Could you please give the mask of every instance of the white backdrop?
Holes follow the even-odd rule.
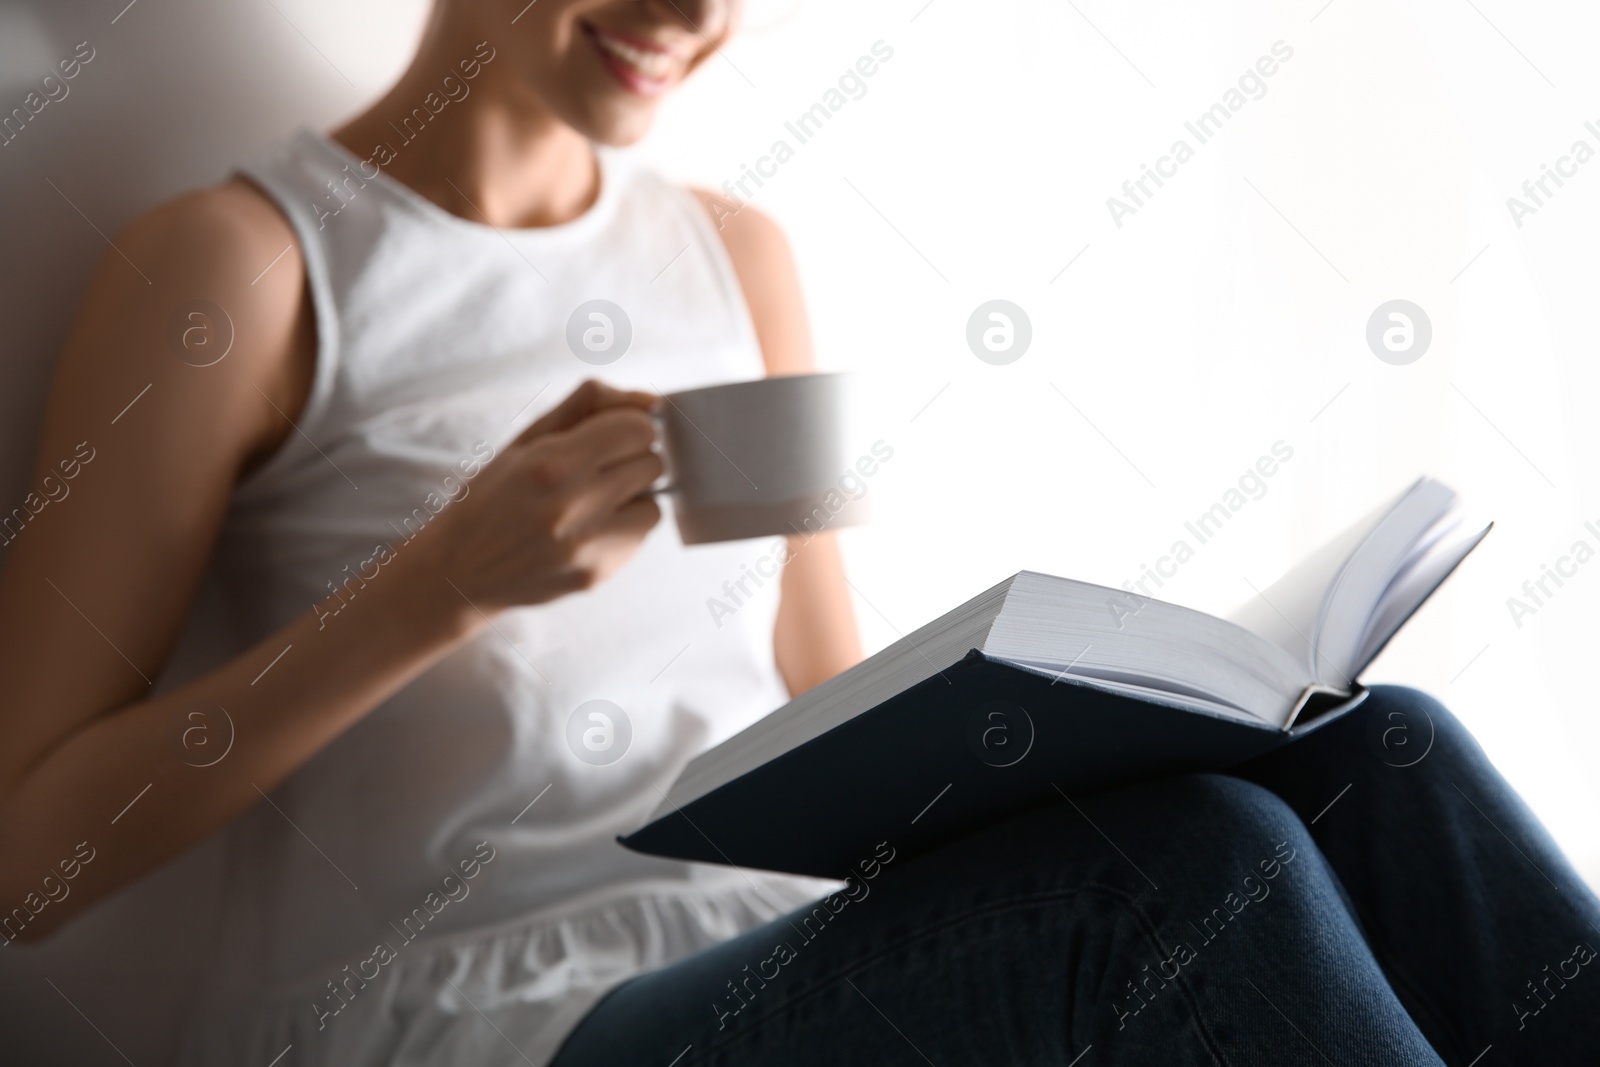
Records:
[[[1600,276],[1592,245],[1600,218],[1600,163],[1581,166],[1517,224],[1505,202],[1582,140],[1599,151],[1600,77],[1586,53],[1600,16],[1581,5],[1356,0],[1117,5],[1104,0],[757,3],[747,31],[673,100],[642,151],[673,176],[719,188],[786,139],[794,152],[752,196],[788,228],[804,277],[823,365],[867,370],[884,389],[880,435],[896,453],[871,484],[880,521],[844,536],[860,619],[872,650],[1024,566],[1119,585],[1153,561],[1278,441],[1294,456],[1163,589],[1162,596],[1211,611],[1233,607],[1317,542],[1426,471],[1451,484],[1498,527],[1478,553],[1384,654],[1367,679],[1417,684],[1454,707],[1591,881],[1600,883],[1600,733],[1590,675],[1600,601],[1600,564],[1583,566],[1518,626],[1506,603],[1581,539],[1600,549],[1600,485],[1596,476],[1597,329],[1588,313]],[[0,158],[0,500],[21,500],[48,369],[102,238],[156,200],[223,175],[229,163],[301,121],[327,127],[376,93],[404,60],[424,10],[422,0],[0,0],[0,109],[10,111],[51,64],[88,39],[97,55]],[[1029,351],[1006,367],[980,362],[965,344],[967,316],[996,297],[1022,306],[1033,325]],[[1432,346],[1409,366],[1380,362],[1364,336],[1373,309],[1397,297],[1419,304],[1432,322]],[[804,145],[787,128],[879,42],[893,53]],[[1204,145],[1187,128],[1277,44],[1291,52]],[[1106,203],[1183,138],[1195,153],[1118,226]]]
[[[1518,229],[1504,201],[1583,138],[1600,151],[1584,120],[1600,117],[1600,85],[1579,44],[1595,30],[1594,14],[1568,3],[1530,12],[1511,5],[1349,1],[1211,5],[1017,2],[983,5],[917,0],[899,5],[801,4],[740,40],[677,100],[646,147],[664,168],[713,186],[738,177],[878,39],[895,55],[753,198],[788,228],[803,270],[823,363],[874,370],[899,413],[879,429],[898,449],[877,485],[880,522],[844,535],[862,623],[874,649],[1021,567],[1118,585],[1139,575],[1278,440],[1295,456],[1160,592],[1207,611],[1235,606],[1317,543],[1424,472],[1448,482],[1497,527],[1485,545],[1376,663],[1367,680],[1407,682],[1437,694],[1463,718],[1591,881],[1600,881],[1600,737],[1589,655],[1599,629],[1600,565],[1583,568],[1531,615],[1514,620],[1506,602],[1581,538],[1600,550],[1600,485],[1595,472],[1596,333],[1587,309],[1600,280],[1590,248],[1600,214],[1600,162],[1578,172]],[[977,360],[964,341],[968,314],[993,297],[1015,301],[1032,319],[1033,344],[1018,362],[996,367]],[[1382,363],[1365,342],[1368,316],[1397,297],[1420,304],[1433,324],[1432,346],[1410,366]],[[1203,145],[1186,129],[1280,40],[1293,53]],[[1118,226],[1106,202],[1183,137],[1194,156]]]

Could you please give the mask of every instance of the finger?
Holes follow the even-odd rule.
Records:
[[[560,463],[571,480],[583,483],[609,467],[652,453],[657,437],[657,426],[649,416],[635,408],[612,408],[594,415],[569,430],[547,436],[538,444],[541,451],[549,450],[560,456]]]
[[[634,554],[644,538],[662,517],[660,507],[652,497],[641,497],[597,522],[581,534],[582,549],[580,553],[583,562],[575,563],[565,574],[556,578],[557,585],[567,591],[578,591],[591,588]]]
[[[591,542],[602,541],[616,541],[629,542],[639,540],[658,523],[662,515],[660,506],[652,496],[635,498],[609,515],[598,520],[586,532],[585,539]]]
[[[594,379],[590,379],[583,382],[556,407],[536,420],[517,437],[515,443],[524,443],[542,435],[570,429],[589,417],[608,408],[623,407],[647,411],[652,409],[661,401],[658,395],[646,392],[618,389]]]
[[[654,452],[646,454],[608,468],[584,487],[568,506],[563,525],[570,529],[583,529],[598,520],[602,520],[629,507],[647,493],[664,471],[662,460]]]

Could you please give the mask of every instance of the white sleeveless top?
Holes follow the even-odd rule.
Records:
[[[345,733],[229,829],[222,929],[203,1003],[189,1024],[185,1063],[267,1063],[293,1045],[277,1066],[476,1063],[547,1060],[585,1011],[620,980],[724,939],[811,899],[828,884],[636,856],[613,839],[643,823],[687,760],[787,700],[771,649],[778,590],[772,581],[734,615],[713,621],[706,602],[769,544],[681,545],[669,513],[626,567],[594,590],[507,613]],[[502,231],[450,214],[385,174],[362,181],[358,159],[325,137],[303,129],[244,170],[292,221],[308,272],[319,338],[314,386],[295,435],[236,491],[214,565],[245,643],[257,640],[309,609],[337,586],[347,597],[384,578],[381,548],[397,553],[447,500],[471,489],[470,473],[586,377],[662,392],[762,375],[763,366],[740,289],[717,233],[693,196],[601,148],[601,193],[589,212],[559,227]],[[576,358],[568,343],[568,317],[593,298],[620,305],[632,324],[632,342],[620,360],[599,368]],[[296,670],[293,647],[270,670]]]

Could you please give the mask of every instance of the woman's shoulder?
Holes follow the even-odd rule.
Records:
[[[687,189],[711,219],[714,226],[723,237],[725,243],[731,239],[743,245],[765,248],[776,246],[787,252],[787,242],[781,226],[769,216],[744,201],[740,201],[711,190],[690,185]]]
[[[810,335],[796,264],[786,235],[776,220],[748,204],[705,189],[690,187],[689,191],[709,216],[729,257],[741,287],[761,348],[767,372],[773,375],[804,373],[813,369]]]
[[[689,191],[708,215],[746,290],[747,299],[751,297],[750,287],[768,288],[795,272],[793,257],[787,237],[779,224],[769,216],[746,203],[733,200],[719,193],[690,186]]]
[[[161,334],[149,347],[153,363],[174,356],[195,366],[208,366],[218,343],[227,361],[227,374],[205,376],[217,388],[232,387],[259,406],[259,392],[292,418],[303,405],[315,364],[315,335],[304,261],[292,226],[271,200],[246,179],[235,177],[218,184],[186,192],[140,214],[119,231],[102,272],[80,308],[80,318],[100,327],[119,322]],[[268,419],[252,431],[251,451],[275,448],[281,434],[274,420]],[[114,350],[102,345],[83,353],[83,358],[129,360],[135,354],[125,346]],[[124,259],[137,273],[119,270]]]
[[[180,269],[211,269],[234,266],[245,268],[265,250],[275,255],[295,239],[291,225],[269,197],[248,180],[237,176],[221,183],[183,193],[140,214],[123,228],[119,244],[125,241],[145,249],[168,265]],[[291,272],[304,267],[295,262],[288,265]]]

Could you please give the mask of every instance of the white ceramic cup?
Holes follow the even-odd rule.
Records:
[[[686,545],[773,535],[807,535],[836,527],[859,524],[867,519],[866,497],[850,474],[855,457],[848,452],[855,413],[851,376],[831,373],[767,378],[695,389],[667,395],[660,409],[667,484],[681,538]]]

